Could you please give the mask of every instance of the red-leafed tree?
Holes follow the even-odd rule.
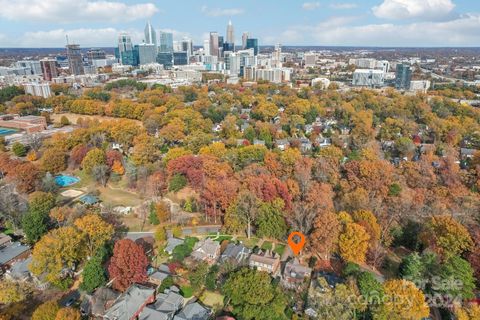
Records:
[[[143,283],[147,281],[147,272],[148,260],[142,247],[138,245],[130,239],[123,239],[116,242],[114,248],[112,257],[110,261],[108,269],[110,278],[113,282],[113,287],[118,290],[125,291],[132,283]]]
[[[80,145],[75,146],[70,153],[70,159],[72,163],[75,167],[79,166],[82,162],[89,150],[88,146],[84,144],[80,144]]]
[[[13,174],[15,182],[17,183],[17,190],[21,192],[30,193],[35,191],[35,187],[40,177],[40,172],[34,164],[30,162],[24,162],[16,167],[15,173]]]
[[[115,150],[110,150],[106,152],[106,162],[109,167],[112,167],[115,162],[116,161],[120,163],[122,163],[123,157],[121,153],[119,151]]]
[[[238,188],[238,182],[232,177],[224,177],[226,178],[214,179],[207,179],[201,194],[201,200],[204,206],[205,212],[206,215],[214,218],[214,222],[217,222],[218,217],[223,216],[223,215],[228,207],[234,200],[237,194]]]
[[[249,190],[253,192],[256,196],[266,202],[270,202],[277,198],[281,198],[284,202],[286,210],[290,210],[292,205],[292,198],[289,192],[286,184],[277,178],[266,174],[260,174],[257,176],[248,176],[244,179],[245,187]]]
[[[168,162],[167,168],[168,176],[171,177],[176,174],[183,174],[187,179],[191,187],[198,189],[202,185],[203,169],[203,156],[186,155],[172,160]]]

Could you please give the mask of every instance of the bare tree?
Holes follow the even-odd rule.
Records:
[[[42,146],[43,139],[42,138],[40,134],[28,134],[26,137],[27,145],[32,149],[37,152],[39,151]]]
[[[109,174],[109,167],[106,165],[100,165],[93,167],[92,172],[94,179],[104,187],[105,187],[108,180]]]

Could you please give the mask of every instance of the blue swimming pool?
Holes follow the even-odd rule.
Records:
[[[12,129],[8,128],[0,127],[0,136],[6,136],[17,132],[17,130],[16,129]]]
[[[63,187],[69,186],[77,183],[81,180],[80,179],[76,177],[67,175],[59,175],[55,177],[55,181],[58,186]]]

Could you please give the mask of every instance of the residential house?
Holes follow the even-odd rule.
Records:
[[[160,266],[149,275],[149,281],[159,286],[162,282],[164,280],[168,277],[172,275],[169,268],[167,264],[161,264]]]
[[[139,284],[133,284],[115,300],[114,304],[106,311],[103,317],[104,319],[115,320],[131,320],[135,319],[140,315],[147,305],[153,303],[155,300],[155,289]]]
[[[254,139],[253,141],[253,145],[264,146],[265,146],[265,142],[264,140]]]
[[[166,252],[171,255],[176,247],[183,244],[185,240],[173,237],[169,237],[167,240],[167,244],[164,250]]]
[[[43,279],[43,275],[39,277],[35,276],[30,272],[29,267],[32,261],[32,257],[30,256],[25,259],[17,260],[11,265],[10,269],[6,271],[5,276],[8,279],[16,281],[33,283],[38,289],[43,290],[47,289],[49,287],[49,283]]]
[[[228,262],[232,263],[236,265],[242,265],[246,264],[251,253],[251,250],[243,245],[244,244],[239,244],[229,243],[226,248],[222,254],[219,260],[223,263]]]
[[[147,306],[138,317],[139,320],[172,320],[174,316],[183,306],[184,302],[184,298],[179,294],[179,288],[173,285],[170,289],[166,289],[164,293],[157,294],[157,299],[154,303]]]
[[[286,139],[278,139],[275,141],[275,145],[279,150],[283,151],[287,149],[290,145],[289,141]]]
[[[251,255],[249,259],[249,266],[252,268],[256,268],[260,271],[265,271],[271,274],[276,274],[279,268],[280,264],[280,257],[277,253],[273,253],[267,250],[265,251],[260,250],[260,252]]]
[[[312,147],[312,144],[310,140],[306,138],[301,138],[299,139],[300,145],[300,149],[303,153],[307,153],[307,152],[311,151]]]
[[[193,249],[191,256],[196,260],[205,261],[210,264],[215,262],[218,258],[220,253],[220,244],[217,242],[209,238],[200,241],[196,243]]]
[[[331,145],[332,143],[332,139],[330,138],[326,138],[321,135],[320,135],[315,139],[315,143],[317,147],[323,148]]]
[[[472,159],[477,152],[479,152],[479,150],[475,149],[465,148],[461,148],[460,152],[461,158],[461,159],[465,160],[468,159]]]
[[[174,320],[208,320],[212,314],[212,311],[204,306],[197,302],[193,302],[186,305],[174,318]]]
[[[0,234],[0,273],[4,272],[8,269],[17,261],[25,259],[30,255],[30,247],[22,244],[18,242],[13,242],[11,237],[4,234]]]
[[[303,283],[305,279],[310,277],[312,269],[308,267],[301,264],[297,258],[294,259],[286,263],[282,277],[282,286],[289,288],[295,288]]]
[[[91,296],[87,296],[80,306],[81,313],[84,315],[90,315],[96,318],[102,318],[107,310],[114,304],[119,295],[119,293],[115,291],[110,288],[104,287],[97,288]]]

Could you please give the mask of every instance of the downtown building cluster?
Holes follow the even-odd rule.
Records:
[[[159,31],[158,35],[149,21],[145,28],[145,38],[143,43],[134,45],[130,35],[123,33],[119,35],[115,55],[121,65],[127,70],[131,67],[137,67],[144,69],[185,71],[189,70],[219,73],[228,76],[230,82],[235,83],[241,78],[247,81],[265,80],[277,83],[290,81],[291,70],[282,67],[282,57],[281,46],[277,45],[273,54],[260,54],[258,39],[250,37],[249,33],[243,32],[241,40],[241,44],[237,45],[235,35],[235,28],[230,20],[224,36],[215,31],[209,33],[209,38],[205,39],[202,46],[194,47],[192,40],[186,37],[181,40],[174,40],[173,34],[169,32]]]

